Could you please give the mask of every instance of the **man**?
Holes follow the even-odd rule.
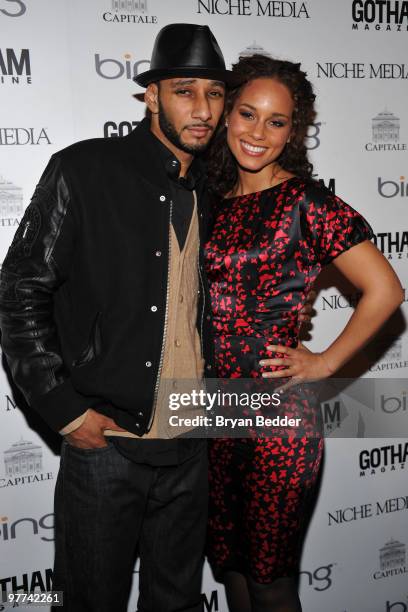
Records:
[[[64,591],[64,609],[70,612],[126,611],[135,557],[140,556],[138,610],[145,612],[202,611],[200,597],[207,500],[206,446],[204,439],[164,439],[162,423],[166,420],[165,380],[187,379],[198,386],[204,372],[212,374],[212,350],[208,293],[200,247],[206,237],[207,221],[203,166],[195,156],[206,148],[223,112],[225,86],[233,82],[215,38],[207,26],[174,23],[162,29],[156,38],[150,69],[134,79],[146,88],[145,100],[151,114],[127,138],[97,139],[77,143],[53,155],[34,193],[2,267],[0,294],[0,316],[3,348],[17,386],[52,429],[64,435],[55,499],[56,527],[56,553],[53,589]]]

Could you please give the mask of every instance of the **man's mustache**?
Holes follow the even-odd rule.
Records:
[[[200,128],[206,128],[212,131],[214,130],[214,127],[211,125],[207,123],[201,123],[199,124],[193,124],[185,126],[183,129]]]

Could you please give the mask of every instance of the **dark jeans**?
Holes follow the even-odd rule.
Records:
[[[54,609],[72,612],[126,612],[136,554],[140,556],[138,612],[202,612],[201,579],[207,515],[207,457],[205,444],[190,458],[179,465],[159,467],[136,463],[124,457],[109,440],[107,448],[86,450],[74,448],[64,440],[61,455],[61,464],[55,491],[56,547],[53,588],[64,592],[65,607]]]

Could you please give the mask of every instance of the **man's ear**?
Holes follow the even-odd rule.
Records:
[[[145,102],[148,108],[152,114],[156,114],[159,112],[158,89],[157,83],[152,83],[148,85],[145,94]]]

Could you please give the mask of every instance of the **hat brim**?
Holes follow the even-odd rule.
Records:
[[[227,86],[232,87],[238,84],[237,78],[233,71],[225,70],[210,69],[198,67],[181,67],[183,68],[165,69],[155,69],[144,72],[138,75],[133,79],[135,82],[143,87],[147,87],[150,83],[159,81],[165,79],[179,77],[194,77],[223,81]]]

